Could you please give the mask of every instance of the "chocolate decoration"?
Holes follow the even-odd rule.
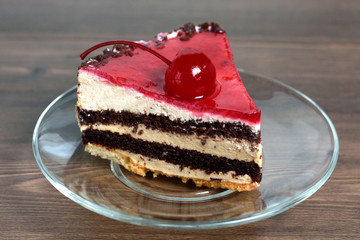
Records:
[[[90,66],[97,67],[101,65],[105,65],[108,61],[107,58],[112,57],[117,57],[125,55],[126,56],[133,56],[134,54],[133,49],[134,51],[134,47],[129,46],[125,45],[114,45],[112,49],[106,48],[103,52],[103,54],[98,55],[94,57],[90,58],[82,63],[79,67],[80,70],[80,68]]]

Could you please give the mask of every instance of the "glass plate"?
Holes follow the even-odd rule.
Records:
[[[294,206],[309,197],[321,187],[333,172],[338,158],[339,146],[336,131],[330,119],[316,103],[300,92],[274,79],[238,70],[249,93],[262,111],[263,169],[263,180],[259,189],[251,192],[234,192],[227,190],[197,188],[190,182],[183,184],[179,179],[162,177],[153,178],[152,176],[140,177],[123,169],[118,165],[102,159],[94,157],[84,151],[79,130],[75,116],[76,86],[57,97],[44,111],[36,124],[33,136],[33,149],[35,158],[42,172],[55,188],[72,200],[90,210],[113,219],[139,225],[187,229],[205,229],[235,226],[260,220],[276,215]]]

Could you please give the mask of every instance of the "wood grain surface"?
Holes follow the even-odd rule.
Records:
[[[163,1],[159,0],[151,1],[140,0],[130,1],[84,1],[0,0],[0,7],[0,222],[0,239],[201,239],[360,239],[360,94],[360,2],[356,0],[335,1],[306,0],[214,1]],[[137,226],[116,221],[91,212],[65,197],[52,186],[41,173],[34,159],[31,143],[34,126],[41,113],[53,99],[76,83],[77,67],[80,62],[78,55],[90,46],[102,41],[152,39],[155,33],[170,30],[190,21],[196,23],[207,21],[216,21],[226,28],[237,66],[244,69],[278,79],[305,93],[322,107],[334,123],[340,140],[340,154],[336,169],[325,185],[306,201],[277,216],[258,222],[236,227],[214,230],[191,231],[162,229]]]

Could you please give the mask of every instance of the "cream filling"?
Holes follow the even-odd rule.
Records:
[[[234,176],[235,172],[231,171],[226,173],[214,173],[208,174],[203,170],[193,169],[187,168],[189,167],[180,168],[180,166],[169,163],[159,160],[142,156],[138,154],[133,154],[126,151],[119,150],[109,151],[105,148],[91,144],[86,145],[86,150],[93,155],[97,156],[114,161],[126,167],[129,164],[126,159],[130,157],[133,164],[136,164],[147,169],[151,171],[159,171],[164,173],[170,176],[182,177],[187,178],[208,180],[219,179],[239,184],[247,184],[252,182],[251,177],[247,174],[239,176]]]
[[[108,131],[115,132],[121,135],[127,134],[136,139],[144,140],[150,142],[160,142],[158,143],[169,145],[183,149],[194,150],[203,153],[214,155],[220,157],[225,157],[231,159],[236,159],[250,162],[255,161],[260,167],[262,166],[261,155],[261,145],[252,146],[250,142],[245,140],[237,141],[233,139],[225,139],[217,137],[215,138],[202,138],[195,135],[184,135],[176,134],[155,130],[147,129],[143,124],[139,124],[136,130],[132,127],[113,125],[93,125],[92,129],[103,131]],[[87,130],[90,126],[81,125],[81,131]]]
[[[172,120],[179,119],[183,121],[203,119],[204,121],[215,122],[213,121],[234,122],[235,120],[231,119],[227,119],[220,116],[205,114],[202,116],[194,116],[194,113],[177,107],[173,105],[164,103],[145,96],[142,94],[132,89],[111,84],[105,79],[88,72],[81,68],[78,73],[78,99],[77,106],[84,109],[96,111],[113,109],[117,111],[121,111],[124,110],[139,114],[148,114],[163,115],[168,117]],[[260,129],[260,124],[252,124],[244,123],[251,127],[254,132],[258,132]]]

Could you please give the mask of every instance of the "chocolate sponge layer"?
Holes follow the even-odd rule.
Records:
[[[261,138],[260,133],[254,133],[250,127],[242,123],[230,122],[205,122],[192,120],[190,121],[172,120],[165,116],[160,116],[152,114],[138,114],[127,111],[118,112],[111,110],[94,111],[77,108],[80,125],[106,124],[104,125],[114,124],[119,124],[130,127],[136,128],[139,124],[143,124],[148,128],[155,130],[163,131],[185,135],[190,135],[195,134],[210,137],[215,137],[217,136],[226,138],[245,139],[255,144],[261,143]]]
[[[226,173],[230,171],[234,171],[236,176],[241,175],[248,174],[251,178],[253,182],[260,182],[262,177],[261,168],[254,162],[249,162],[238,160],[230,159],[223,157],[219,157],[208,154],[204,154],[193,150],[180,149],[180,148],[155,142],[150,142],[139,139],[132,138],[130,135],[122,135],[108,131],[102,131],[89,128],[82,132],[83,143],[86,144],[91,143],[101,145],[108,148],[125,150],[133,153],[140,154],[144,156],[161,160],[169,163],[178,165],[181,167],[187,167],[194,169],[204,170],[208,174],[215,172],[218,173]]]

